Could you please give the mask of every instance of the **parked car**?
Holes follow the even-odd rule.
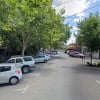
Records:
[[[77,52],[73,50],[67,50],[66,54],[67,53],[69,55],[74,52]]]
[[[69,52],[68,53],[69,56],[73,56],[74,53],[80,53],[75,51],[71,51]]]
[[[43,63],[41,62],[46,63],[48,61],[47,57],[44,55],[39,55],[35,57],[34,56],[35,62],[36,63]]]
[[[45,54],[48,60],[52,59],[51,58],[51,55],[49,54]]]
[[[52,59],[53,55],[52,52],[47,52],[48,56],[49,54]]]
[[[15,68],[17,67],[13,64],[9,64],[3,63],[5,64],[0,64],[0,84],[7,83],[12,84],[10,85],[14,85],[18,83],[19,81],[19,79],[20,81],[22,77],[22,73],[20,69],[21,68]]]
[[[84,57],[86,56],[82,53],[77,52],[74,52],[70,53],[70,56],[75,57]]]
[[[59,50],[55,49],[53,51],[52,49],[52,54],[55,55],[59,52],[57,51]]]
[[[37,55],[40,56],[45,56],[45,58],[47,61],[51,59],[51,55],[46,53],[42,53],[42,54]]]
[[[6,62],[8,63],[12,63],[16,65],[16,66],[21,68],[23,74],[24,73],[28,73],[31,69],[35,68],[35,61],[33,57],[31,56],[25,56],[23,57],[15,57],[11,58]]]

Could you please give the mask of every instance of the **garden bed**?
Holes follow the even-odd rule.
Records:
[[[86,64],[87,66],[96,67],[100,67],[100,62],[94,62],[90,63],[92,62],[87,62]]]

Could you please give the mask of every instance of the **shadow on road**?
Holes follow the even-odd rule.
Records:
[[[75,66],[77,67],[72,67],[72,69],[78,73],[91,74],[100,74],[100,68],[94,67],[83,65],[79,64],[81,65]]]
[[[11,86],[7,83],[3,84],[0,84],[0,89],[2,87],[9,86]]]
[[[67,58],[57,55],[55,56],[53,56],[52,59],[57,59],[62,60],[60,59],[65,59]]]

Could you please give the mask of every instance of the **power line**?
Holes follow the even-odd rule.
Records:
[[[100,6],[100,4],[98,4],[94,6],[89,8],[76,13],[66,18],[69,18],[74,16],[83,12],[85,12],[98,6]]]

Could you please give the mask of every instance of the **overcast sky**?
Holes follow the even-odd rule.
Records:
[[[60,13],[58,12],[62,9],[65,9],[65,12],[63,16],[65,17],[64,23],[66,23],[64,24],[69,23],[72,27],[73,25],[72,33],[75,33],[77,34],[77,26],[76,28],[77,24],[76,24],[79,20],[80,19],[81,19],[89,15],[89,13],[94,13],[98,12],[100,15],[100,0],[53,0],[52,6],[55,8],[57,13]],[[74,42],[75,42],[75,38],[73,34],[72,34],[70,40],[69,39],[68,44]]]

